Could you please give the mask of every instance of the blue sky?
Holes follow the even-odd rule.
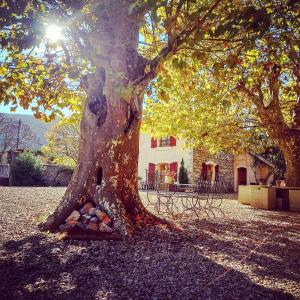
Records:
[[[33,115],[33,114],[32,110],[28,109],[26,110],[18,106],[16,110],[17,111],[11,112],[10,109],[11,105],[6,105],[0,104],[0,113],[11,113],[20,114]],[[63,114],[67,117],[71,115],[71,111],[66,108],[64,108],[65,109],[62,109]]]
[[[4,105],[0,104],[0,113],[13,113],[10,110],[11,105]],[[18,107],[14,113],[21,114],[28,114],[32,115],[33,114],[31,110],[26,110],[20,107]]]

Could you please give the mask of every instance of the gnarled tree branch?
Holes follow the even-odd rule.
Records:
[[[182,44],[184,44],[189,36],[198,30],[203,26],[207,19],[215,8],[220,4],[222,0],[217,0],[207,11],[204,16],[198,19],[190,28],[186,28],[181,31],[177,36],[168,41],[167,45],[162,49],[156,57],[149,61],[147,65],[150,67],[150,71],[146,73],[141,77],[134,81],[134,85],[138,85],[145,84],[149,83],[155,77],[157,73],[157,66],[164,60],[170,56],[176,53],[176,52]]]

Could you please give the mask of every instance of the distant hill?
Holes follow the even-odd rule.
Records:
[[[32,132],[36,135],[38,142],[34,145],[32,146],[33,150],[36,150],[40,148],[47,143],[45,136],[46,131],[49,129],[59,121],[57,120],[53,121],[49,123],[46,123],[38,119],[37,119],[32,115],[24,114],[4,113],[2,114],[8,117],[15,119],[17,123],[20,119],[22,121],[21,122],[29,126],[30,126]]]

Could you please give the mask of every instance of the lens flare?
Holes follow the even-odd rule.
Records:
[[[62,29],[63,28],[55,24],[49,24],[46,28],[46,38],[50,41],[55,42],[63,38]]]

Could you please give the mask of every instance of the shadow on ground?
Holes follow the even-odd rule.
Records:
[[[136,235],[133,239],[126,241],[56,241],[51,237],[37,234],[17,241],[8,241],[3,246],[0,261],[0,298],[7,299],[100,299],[104,298],[115,299],[277,299],[295,299],[295,295],[271,286],[265,287],[259,279],[255,282],[246,273],[235,268],[210,286],[211,282],[226,271],[226,260],[230,264],[240,259],[256,246],[261,237],[256,234],[259,232],[272,233],[272,226],[266,227],[264,222],[241,222],[230,220],[219,224],[216,220],[202,220],[191,226],[186,226],[182,232],[172,232],[159,228],[146,229]],[[270,241],[253,253],[245,263],[250,265],[255,276],[261,278],[271,276],[276,280],[284,279],[299,280],[299,240],[293,241],[293,229],[289,229],[289,234],[278,235],[274,241]],[[223,257],[223,265],[217,260]],[[294,254],[293,249],[298,249]],[[282,230],[287,230],[285,226]]]

